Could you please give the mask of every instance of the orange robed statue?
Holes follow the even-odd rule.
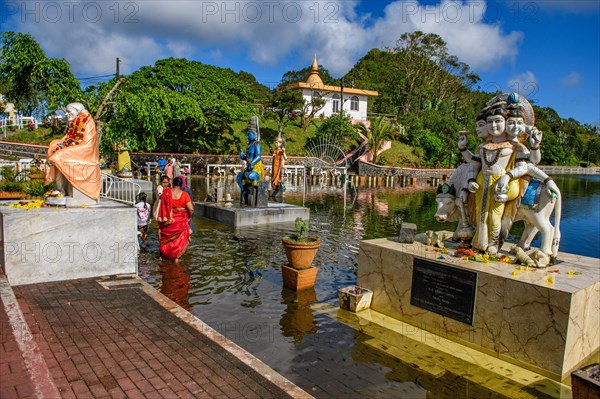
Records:
[[[99,142],[94,121],[89,112],[85,110],[83,105],[79,103],[72,103],[66,106],[67,119],[70,125],[66,135],[61,139],[53,140],[48,147],[46,175],[45,183],[49,184],[56,179],[57,189],[62,189],[67,197],[67,206],[93,205],[98,203],[101,184],[101,178],[99,160]]]

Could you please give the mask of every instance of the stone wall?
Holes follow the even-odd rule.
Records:
[[[377,177],[396,176],[404,176],[420,178],[428,178],[432,177],[445,181],[455,169],[418,169],[412,168],[390,167],[377,165],[362,161],[358,161],[358,175],[363,176],[373,176]]]
[[[47,146],[36,145],[32,145],[0,141],[0,156],[4,156],[20,158],[31,158],[35,155],[37,155],[45,157],[47,153]]]

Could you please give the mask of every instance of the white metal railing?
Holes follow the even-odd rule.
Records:
[[[225,177],[229,175],[236,175],[243,170],[243,165],[239,164],[207,164],[207,175],[212,176]],[[284,177],[293,177],[304,176],[306,172],[306,167],[303,165],[284,165]],[[268,175],[270,175],[272,169],[272,165],[268,164],[263,164],[263,168]]]
[[[18,129],[22,129],[28,125],[30,121],[33,125],[34,129],[38,129],[38,122],[36,118],[29,116],[18,116],[18,115],[11,118],[10,117],[0,118],[0,126],[5,138],[7,135],[7,128],[14,127]]]
[[[582,175],[589,174],[600,174],[600,167],[584,167],[562,166],[554,166],[540,165],[539,168],[548,174],[584,174]]]
[[[217,176],[224,177],[228,175],[236,175],[242,171],[242,164],[207,164],[206,169],[208,176],[213,175]]]
[[[153,172],[155,171],[158,165],[158,163],[156,162],[146,162],[146,166],[147,174],[148,177],[151,177],[152,173]]]
[[[17,174],[16,178],[21,181],[24,180],[28,180],[29,178],[28,176],[31,171],[31,167],[36,165],[33,158],[23,158],[16,161],[12,161],[8,162],[4,161],[0,161],[0,180],[2,180],[2,173],[1,169],[4,167],[9,167],[13,169]],[[44,163],[38,166],[40,170],[43,174],[44,168]]]
[[[106,173],[102,173],[102,180],[100,197],[106,198],[132,205],[136,204],[137,197],[141,190],[141,186],[129,179],[125,179]]]
[[[303,165],[285,165],[284,168],[284,176],[288,177],[292,177],[303,176],[306,174],[306,167]]]

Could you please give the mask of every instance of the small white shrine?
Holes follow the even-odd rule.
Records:
[[[367,120],[367,98],[378,96],[378,91],[364,90],[351,87],[346,87],[325,85],[319,75],[317,58],[315,54],[312,66],[312,71],[306,82],[298,82],[292,84],[287,88],[301,90],[304,100],[309,104],[313,97],[317,96],[326,100],[325,106],[315,115],[327,117],[340,112],[341,108],[351,116],[352,120],[363,121]]]

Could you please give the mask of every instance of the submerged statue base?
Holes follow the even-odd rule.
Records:
[[[600,278],[597,267],[598,259],[561,253],[561,263],[547,272],[499,262],[476,262],[446,254],[419,243],[402,244],[384,238],[361,241],[358,258],[358,285],[373,291],[371,309],[432,332],[432,340],[436,340],[435,334],[475,348],[481,351],[560,381],[600,348],[600,333],[597,328],[600,321]],[[506,254],[509,247],[505,246],[502,252]]]
[[[307,208],[289,204],[269,202],[266,207],[253,207],[232,202],[224,201],[226,202],[200,202],[195,204],[195,215],[201,217],[205,217],[235,228],[240,227],[279,223],[293,223],[297,217],[307,220],[311,211]]]

